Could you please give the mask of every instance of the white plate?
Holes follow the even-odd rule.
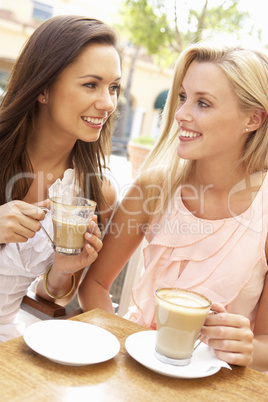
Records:
[[[164,363],[160,361],[154,356],[155,346],[156,331],[143,331],[130,335],[126,340],[125,345],[126,349],[130,356],[144,366],[160,374],[177,378],[198,378],[210,376],[218,372],[222,366],[222,362],[217,359],[211,352],[211,350],[207,345],[202,344],[197,348],[192,357],[190,364],[185,366],[176,366]]]
[[[62,320],[47,320],[34,323],[25,330],[24,339],[27,345],[36,352],[55,362],[67,365],[79,366],[98,363],[111,359],[120,351],[120,344],[117,338],[112,334],[106,330],[91,324],[76,321]]]

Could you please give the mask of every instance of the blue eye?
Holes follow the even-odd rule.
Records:
[[[204,108],[208,108],[210,106],[208,104],[202,101],[199,101],[199,103],[200,107]]]
[[[186,96],[180,93],[179,95],[180,101],[180,102],[184,102],[186,100]]]

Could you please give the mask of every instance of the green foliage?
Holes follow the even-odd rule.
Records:
[[[122,8],[120,12],[121,18],[121,22],[118,26],[119,30],[130,40],[133,45],[137,47],[141,46],[145,48],[150,56],[158,53],[160,47],[167,46],[170,39],[173,35],[173,32],[170,26],[167,16],[163,11],[162,2],[160,1],[132,0],[126,0],[122,2]]]
[[[153,147],[153,146],[155,142],[155,138],[154,138],[150,136],[140,136],[133,139],[132,142],[145,146],[149,148]]]
[[[229,33],[233,33],[238,31],[242,27],[245,20],[249,18],[249,13],[245,12],[238,12],[237,7],[239,0],[233,1],[228,3],[232,3],[228,7],[224,7],[220,6],[211,8],[205,17],[204,26],[204,30],[208,30],[208,26],[210,31],[220,30]]]
[[[181,0],[166,1],[164,0],[122,0],[121,13],[120,11],[121,21],[118,27],[121,34],[128,39],[133,46],[145,48],[148,54],[155,56],[155,61],[162,62],[163,66],[171,65],[178,56],[181,51],[191,43],[200,41],[204,35],[209,36],[212,32],[220,31],[230,33],[237,33],[242,27],[245,21],[248,17],[248,13],[238,11],[237,6],[240,0],[222,0],[221,5],[215,5],[215,0],[201,0],[198,2],[199,8],[191,8],[191,1],[187,1],[188,11],[187,21],[184,21],[183,28],[181,28],[180,12],[182,4]],[[170,4],[174,7],[170,9]]]

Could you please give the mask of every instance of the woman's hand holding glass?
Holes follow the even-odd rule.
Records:
[[[49,267],[44,275],[43,280],[41,277],[39,280],[36,287],[36,293],[40,296],[46,299],[65,299],[63,304],[67,304],[74,294],[78,285],[84,268],[91,264],[98,257],[98,253],[102,247],[101,234],[97,224],[97,218],[94,214],[92,221],[91,221],[85,234],[85,245],[81,253],[76,255],[68,255],[55,252],[55,255],[53,265]]]
[[[23,201],[18,200],[14,200],[0,206],[0,225],[1,229],[0,236],[0,243],[4,244],[13,243],[22,243],[26,242],[29,238],[33,238],[36,232],[40,230],[40,225],[39,221],[43,220],[45,216],[45,212],[41,209],[35,205],[30,204]]]
[[[55,257],[53,266],[61,273],[72,274],[86,267],[94,262],[98,258],[98,253],[101,249],[103,244],[101,240],[101,233],[98,227],[97,222],[97,217],[95,214],[88,227],[88,229],[84,236],[85,236],[85,245],[81,253],[77,255],[70,255],[70,256],[58,253],[55,253]]]
[[[25,243],[29,238],[33,238],[36,232],[40,230],[41,226],[39,221],[42,221],[45,217],[45,211],[39,207],[42,203],[38,203],[39,206],[31,204],[19,200],[15,200],[0,206],[0,225],[1,229],[0,234],[0,244],[17,243]],[[102,247],[101,234],[97,224],[97,218],[95,214],[85,234],[85,245],[82,252],[78,255],[72,256],[67,256],[56,253],[54,265],[55,264],[59,272],[71,274],[89,265],[96,260],[98,253]]]
[[[214,349],[215,354],[218,358],[231,364],[245,366],[249,366],[253,359],[253,341],[254,335],[250,328],[250,321],[245,317],[239,314],[234,314],[228,313],[222,304],[218,303],[214,303],[211,307],[212,310],[217,312],[219,314],[213,314],[208,316],[202,329],[201,334],[207,337],[206,343],[212,348]]]

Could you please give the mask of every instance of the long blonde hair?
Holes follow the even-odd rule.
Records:
[[[184,183],[194,167],[195,161],[180,161],[177,152],[178,135],[179,127],[177,122],[174,118],[176,110],[180,101],[179,94],[182,83],[187,70],[193,61],[214,63],[224,71],[238,97],[240,105],[243,110],[252,110],[256,108],[264,110],[268,113],[268,56],[262,52],[245,48],[241,46],[217,46],[210,44],[201,43],[192,45],[183,51],[179,57],[176,64],[171,88],[168,95],[162,118],[162,127],[161,134],[154,148],[145,161],[142,167],[142,172],[150,171],[150,176],[157,166],[165,166],[165,171],[168,175],[171,185],[168,191],[167,183],[161,172],[162,186],[162,193],[164,198],[162,211],[164,211],[170,199],[179,185]],[[268,134],[268,120],[267,117],[260,128],[249,134],[240,163],[245,165],[248,175],[267,168]],[[151,199],[150,207],[151,211],[155,211],[156,205],[159,201],[155,187],[150,187],[145,196]]]

